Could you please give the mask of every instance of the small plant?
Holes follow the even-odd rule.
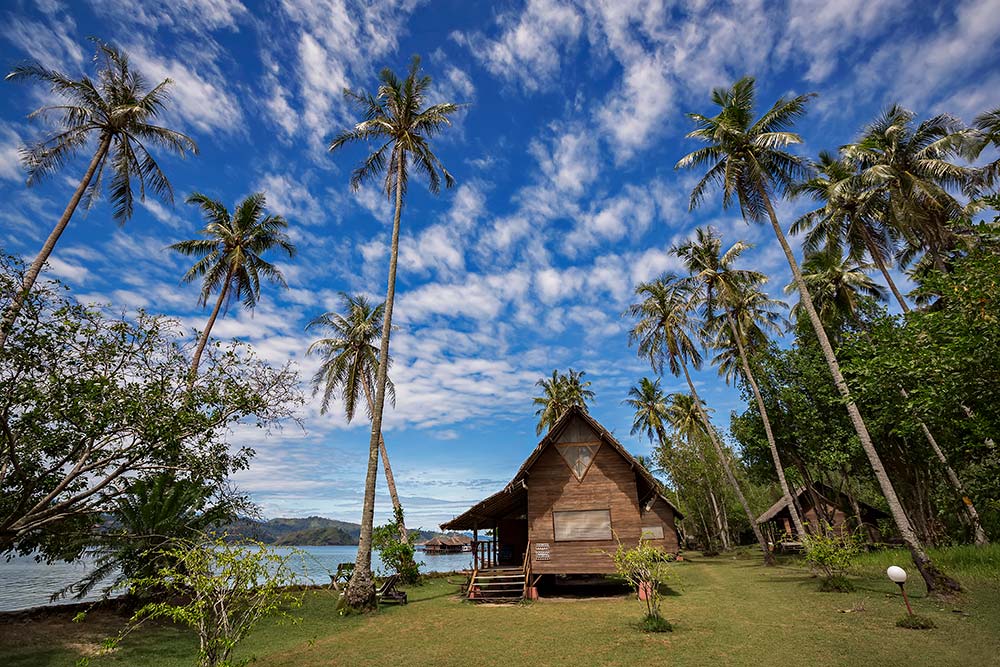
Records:
[[[918,615],[911,615],[902,616],[896,623],[898,627],[910,629],[932,629],[936,627],[936,624],[929,618]]]
[[[646,606],[646,613],[640,625],[645,632],[663,632],[672,630],[672,626],[660,613],[662,594],[661,589],[671,577],[669,562],[664,557],[664,552],[640,538],[638,545],[632,549],[626,548],[619,539],[616,552],[612,555],[618,574],[625,579],[632,589],[637,591]]]
[[[820,590],[824,592],[850,592],[854,590],[853,583],[845,576],[852,562],[862,551],[863,542],[856,534],[850,533],[843,535],[838,534],[829,524],[825,524],[822,530],[815,534],[808,534],[801,537],[806,561],[813,569],[822,572],[824,577]]]
[[[199,667],[235,667],[246,664],[250,659],[234,661],[231,657],[236,646],[266,616],[290,617],[287,610],[301,605],[303,595],[288,591],[297,582],[288,561],[296,554],[280,555],[260,543],[231,544],[220,538],[205,538],[197,541],[175,540],[172,546],[163,551],[167,563],[155,575],[129,583],[137,587],[164,590],[168,601],[152,602],[139,609],[119,635],[105,642],[105,649],[115,649],[125,637],[148,619],[165,619],[194,628],[199,638]]]
[[[399,525],[403,523],[403,509],[396,507],[394,521],[373,529],[372,544],[385,568],[398,575],[401,584],[415,584],[419,582],[420,578],[419,566],[423,564],[415,561],[414,534],[409,534],[405,542],[400,538]]]

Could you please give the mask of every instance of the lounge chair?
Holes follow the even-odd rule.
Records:
[[[330,574],[331,584],[335,590],[340,591],[340,583],[344,584],[348,583],[353,573],[355,563],[345,562],[338,564],[336,574]]]
[[[407,593],[395,589],[398,582],[399,576],[395,574],[386,578],[376,592],[376,596],[378,603],[390,603],[407,604]]]

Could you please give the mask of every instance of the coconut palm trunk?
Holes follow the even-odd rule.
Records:
[[[373,576],[371,570],[371,555],[374,512],[375,489],[386,389],[392,316],[394,301],[398,254],[405,152],[399,149],[396,153],[395,207],[391,243],[390,262],[378,367],[376,376],[375,399],[373,409],[364,501],[358,551],[353,574],[346,591],[347,601],[353,608],[371,607],[374,602],[375,593]]]
[[[227,274],[226,280],[223,286],[200,338],[192,359],[191,366],[189,372],[189,387],[193,386],[196,380],[198,370],[203,353],[211,334],[212,330],[223,305],[228,295],[232,276],[232,268],[230,268]]]
[[[0,324],[0,351],[4,348],[7,339],[33,286],[45,263],[51,255],[61,235],[67,226],[100,165],[109,151],[111,139],[109,135],[102,139],[87,169],[57,223],[50,233],[41,249],[25,274],[21,289],[16,292]]]
[[[685,358],[681,358],[681,365],[691,394],[700,417],[719,458],[721,466],[745,513],[756,538],[762,550],[765,565],[774,565],[773,555],[770,550],[753,513],[732,471],[731,467],[707,414],[704,409],[690,376]]]
[[[788,507],[796,531],[800,540],[805,534],[805,530],[801,519],[795,505],[793,496],[790,491],[785,475],[764,400],[751,369],[741,334],[731,314],[727,310],[726,318],[738,352],[744,372],[744,377],[751,386],[762,420],[772,459],[783,495]]]
[[[395,516],[399,518],[398,527],[401,541],[407,542],[408,538],[408,534],[403,517],[402,506],[400,502],[395,484],[394,479],[383,436],[380,432],[379,437],[379,450],[382,461],[389,493],[395,512]],[[370,385],[366,377],[362,383],[363,388],[369,408],[370,413],[374,413],[374,402]]]
[[[837,389],[845,401],[849,417],[867,456],[901,537],[909,549],[914,563],[924,580],[929,593],[935,593],[961,590],[960,584],[942,572],[935,566],[920,543],[902,506],[872,440],[865,423],[842,374],[831,344],[810,296],[797,261],[780,225],[768,194],[762,186],[758,191],[777,239],[785,255],[799,291],[801,303],[809,318]]]

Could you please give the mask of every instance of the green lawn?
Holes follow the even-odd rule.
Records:
[[[311,592],[298,614],[304,620],[294,625],[267,625],[247,640],[244,655],[256,657],[255,667],[330,665],[457,665],[502,663],[504,667],[558,665],[755,665],[780,664],[893,666],[995,664],[1000,654],[1000,580],[975,577],[967,583],[970,591],[955,603],[943,604],[923,597],[914,581],[912,600],[917,613],[933,618],[938,627],[930,631],[903,630],[893,624],[905,609],[893,586],[881,576],[858,578],[856,593],[818,593],[816,580],[803,568],[788,565],[766,569],[750,559],[693,557],[676,565],[676,594],[666,598],[665,613],[676,629],[672,634],[644,634],[633,627],[642,613],[641,603],[631,598],[549,599],[518,606],[477,606],[457,600],[455,587],[441,580],[409,590],[411,604],[363,617],[338,617],[331,593]],[[95,647],[99,639],[113,633],[121,619],[97,614],[83,624],[70,624],[67,618],[32,624],[4,624],[0,629],[0,664],[10,667],[68,666]],[[128,638],[116,654],[92,659],[92,666],[121,665],[192,666],[196,644],[184,631],[162,626]],[[865,611],[840,612],[857,607]]]

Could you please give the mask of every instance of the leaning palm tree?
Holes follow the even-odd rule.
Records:
[[[624,403],[634,411],[630,434],[643,433],[651,443],[658,445],[661,452],[666,452],[669,448],[667,430],[669,411],[666,397],[661,388],[659,379],[653,380],[647,377],[642,377],[638,384],[631,387]],[[680,497],[679,478],[669,461],[666,461],[666,469],[673,482],[677,505],[681,504]]]
[[[803,247],[807,255],[836,248],[845,248],[852,259],[862,260],[866,254],[877,268],[903,311],[909,312],[909,307],[888,269],[896,252],[899,232],[892,226],[884,223],[890,217],[887,196],[880,188],[866,187],[857,172],[846,162],[824,151],[815,167],[817,173],[803,183],[794,185],[793,195],[808,195],[822,206],[804,214],[793,223],[790,231],[794,234],[804,233]]]
[[[542,388],[542,396],[533,398],[533,402],[538,408],[535,414],[540,418],[536,428],[536,434],[540,434],[544,430],[550,430],[569,408],[575,406],[581,408],[584,412],[588,412],[587,401],[593,400],[595,393],[589,389],[591,382],[581,380],[586,372],[569,369],[567,374],[563,374],[554,369],[550,378],[543,378],[536,382],[536,386]]]
[[[453,102],[424,106],[431,79],[420,75],[420,59],[414,56],[407,77],[401,81],[389,68],[381,70],[381,82],[375,95],[345,90],[345,96],[360,106],[364,118],[351,129],[338,135],[329,146],[330,151],[336,151],[349,144],[358,142],[378,146],[351,175],[352,189],[358,190],[362,184],[384,175],[383,188],[387,198],[395,203],[386,299],[375,384],[375,394],[359,548],[353,575],[347,589],[346,596],[349,605],[356,608],[369,607],[375,603],[374,581],[371,571],[371,537],[373,528],[375,489],[378,461],[378,444],[381,432],[386,391],[391,325],[395,291],[401,213],[410,169],[415,168],[427,178],[430,191],[436,195],[443,180],[446,187],[452,187],[455,181],[431,149],[429,140],[450,125],[449,117],[460,109]]]
[[[312,379],[314,394],[322,390],[321,415],[328,411],[333,396],[338,393],[342,396],[344,409],[348,422],[353,420],[359,399],[363,396],[369,420],[374,412],[374,399],[373,386],[378,364],[378,340],[381,333],[380,323],[383,317],[384,304],[374,305],[363,295],[352,296],[341,292],[342,312],[328,312],[312,320],[305,328],[325,330],[331,335],[315,341],[307,349],[307,354],[320,353],[324,360]],[[380,433],[379,447],[388,488],[396,516],[403,517],[402,509],[383,437]],[[387,377],[387,395],[394,404],[395,394],[393,382]],[[401,539],[405,542],[407,538],[405,523],[399,520],[398,525]]]
[[[696,286],[696,298],[700,301],[705,313],[706,322],[710,328],[717,317],[725,321],[742,366],[744,380],[752,389],[763,424],[773,463],[784,498],[789,510],[797,535],[805,536],[805,530],[786,479],[765,402],[750,367],[749,359],[745,346],[745,334],[740,331],[732,310],[736,303],[747,298],[743,293],[755,289],[768,280],[764,274],[752,270],[738,269],[733,266],[740,255],[752,246],[743,241],[738,241],[723,253],[721,237],[709,228],[698,228],[694,239],[674,248],[672,252],[682,260]],[[721,316],[716,312],[721,309]]]
[[[689,114],[697,128],[686,136],[709,144],[685,156],[677,164],[677,168],[707,167],[707,171],[693,189],[690,199],[690,208],[697,208],[712,185],[721,186],[723,206],[727,208],[736,200],[745,219],[752,221],[768,220],[787,260],[800,294],[801,302],[816,336],[836,387],[843,398],[849,417],[872,467],[896,525],[926,583],[929,592],[960,589],[958,583],[946,576],[933,564],[912,528],[841,371],[835,353],[807,289],[799,266],[774,210],[772,196],[784,196],[793,184],[808,176],[807,166],[802,159],[784,149],[801,142],[801,138],[789,129],[804,114],[809,95],[779,100],[759,118],[755,120],[755,83],[752,77],[744,77],[728,89],[715,89],[711,99],[720,108],[715,116]]]
[[[695,302],[696,293],[690,282],[668,274],[655,281],[639,284],[634,292],[643,300],[631,305],[628,312],[637,321],[629,333],[630,344],[637,344],[639,355],[648,359],[654,372],[661,374],[665,363],[674,376],[683,373],[706,432],[715,449],[728,481],[743,508],[763,553],[765,564],[773,564],[773,557],[725,454],[721,443],[702,404],[689,373],[688,365],[700,368],[702,356],[688,332],[694,326],[690,314]]]
[[[969,136],[958,119],[944,113],[915,124],[915,113],[894,104],[866,128],[859,140],[841,148],[842,153],[850,164],[860,169],[860,181],[866,187],[883,193],[887,201],[887,223],[895,227],[907,244],[900,256],[904,265],[924,252],[919,268],[946,269],[949,253],[957,246],[958,237],[949,222],[962,216],[962,206],[950,192],[967,187],[973,180],[973,171],[952,161],[969,143]]]
[[[189,383],[195,382],[202,355],[216,320],[222,310],[234,299],[238,299],[246,310],[253,310],[259,301],[261,279],[267,279],[284,287],[286,283],[280,270],[273,264],[264,259],[263,255],[274,249],[282,250],[289,258],[294,257],[296,249],[285,232],[289,224],[281,215],[265,214],[266,200],[264,193],[252,194],[237,205],[231,214],[223,203],[200,193],[192,193],[186,202],[200,206],[207,224],[200,232],[202,238],[187,240],[172,244],[170,248],[184,255],[199,258],[181,279],[186,283],[201,278],[202,282],[199,304],[204,307],[213,293],[218,293],[212,312],[198,342],[189,370]]]
[[[95,139],[97,144],[88,166],[62,214],[25,274],[21,288],[14,296],[0,322],[0,346],[1,350],[40,272],[81,201],[88,207],[96,201],[101,189],[103,172],[109,161],[112,174],[109,192],[115,220],[124,224],[133,214],[133,182],[137,180],[140,190],[140,200],[144,200],[147,189],[168,203],[173,201],[173,188],[149,150],[153,145],[183,155],[198,152],[195,142],[185,134],[154,124],[166,107],[171,79],[166,79],[150,89],[144,78],[132,68],[125,52],[96,39],[99,68],[96,81],[85,75],[79,79],[34,63],[16,67],[5,79],[13,81],[32,79],[47,84],[52,94],[63,103],[40,107],[29,116],[53,119],[57,128],[53,133],[21,150],[21,157],[27,169],[29,186],[56,172],[74,155]]]

